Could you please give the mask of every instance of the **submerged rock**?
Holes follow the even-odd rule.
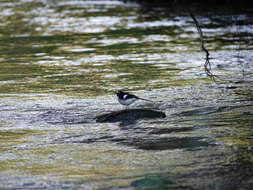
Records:
[[[129,122],[127,123],[133,122],[139,119],[148,119],[161,118],[165,118],[166,116],[164,112],[154,110],[146,109],[126,109],[124,110],[116,111],[109,113],[96,116],[96,122]]]

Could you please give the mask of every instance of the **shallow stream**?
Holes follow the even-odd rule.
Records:
[[[197,189],[201,190],[226,189],[250,189],[253,185],[253,93],[252,89],[253,85],[253,20],[252,9],[209,12],[196,15],[202,27],[206,42],[206,46],[210,53],[213,73],[218,76],[214,82],[206,75],[203,67],[205,55],[200,49],[199,35],[191,18],[186,12],[168,12],[167,8],[154,8],[148,9],[143,5],[133,2],[113,1],[49,0],[6,0],[0,2],[0,131],[0,188],[13,189],[149,189]],[[126,109],[142,109],[153,110],[165,113],[167,117],[141,118],[133,114],[117,122],[96,122],[97,116]],[[144,98],[151,99],[152,103],[139,100],[127,108],[119,104],[114,92],[120,88]]]

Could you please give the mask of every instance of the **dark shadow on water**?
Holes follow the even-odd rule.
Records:
[[[156,135],[163,134],[167,134],[176,132],[177,133],[182,132],[186,132],[193,131],[194,129],[194,127],[176,127],[178,128],[172,127],[174,128],[154,128],[149,131],[148,134],[158,134]]]
[[[138,138],[129,138],[122,142],[120,143],[129,146],[133,146],[137,148],[137,149],[148,150],[164,150],[181,149],[185,149],[194,150],[197,148],[210,145],[209,142],[204,141],[203,138],[199,137],[159,137],[161,138],[153,137],[147,137],[143,138],[142,137]]]
[[[82,135],[71,135],[68,137],[61,138],[57,139],[52,143],[55,144],[71,144],[82,143],[86,144],[95,143],[111,143],[111,142],[122,145],[126,146],[135,147],[136,149],[147,150],[166,150],[181,149],[185,149],[191,151],[197,150],[200,148],[213,145],[210,142],[205,139],[201,137],[166,137],[150,136],[145,134],[138,136],[134,136],[134,134],[126,134],[122,133],[124,134],[119,134],[116,136],[110,135],[106,135],[98,137],[89,137],[84,134]]]

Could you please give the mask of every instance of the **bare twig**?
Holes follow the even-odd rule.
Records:
[[[210,55],[207,49],[205,48],[203,34],[201,28],[197,20],[193,14],[189,9],[188,11],[194,22],[197,28],[200,38],[201,42],[201,46],[202,50],[206,53],[206,60],[204,65],[205,71],[208,77],[209,76],[212,80],[216,79],[214,78],[215,76],[211,71],[211,64],[209,60],[210,60],[209,55]]]

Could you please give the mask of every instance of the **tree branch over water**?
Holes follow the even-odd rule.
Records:
[[[208,50],[205,47],[203,35],[201,28],[198,22],[193,13],[189,10],[188,11],[194,22],[197,28],[200,38],[201,42],[201,46],[202,50],[206,53],[206,60],[204,66],[206,74],[207,74],[213,81],[215,76],[211,71],[211,64],[209,60],[210,60],[209,55],[210,55]]]

